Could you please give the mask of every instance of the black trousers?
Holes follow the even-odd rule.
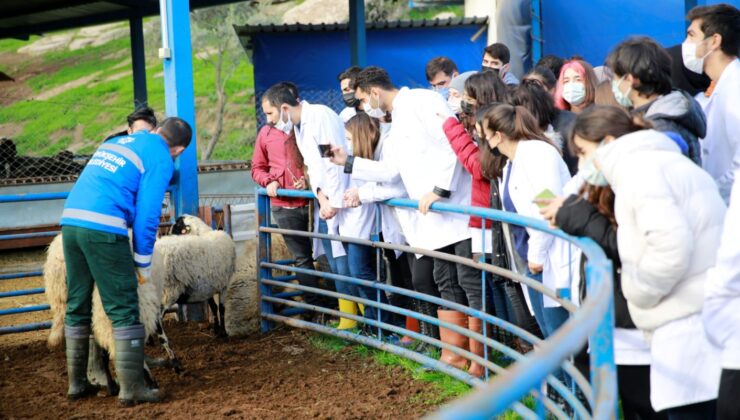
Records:
[[[433,276],[434,264],[434,258],[424,256],[418,259],[412,254],[406,254],[410,263],[412,278],[413,289],[417,292],[427,294],[436,297],[440,297],[440,293]]]
[[[307,206],[295,208],[272,207],[272,214],[276,223],[280,229],[287,229],[307,232],[309,224],[309,211]],[[284,241],[289,251],[293,256],[296,262],[296,267],[312,270],[314,270],[314,266],[312,256],[312,245],[311,238],[292,235],[284,235]],[[336,306],[333,299],[312,293],[304,293],[304,299],[307,304],[316,305],[326,307],[332,307]],[[307,274],[297,273],[297,278],[300,284],[306,286],[311,287],[320,288],[319,278],[315,276]]]
[[[717,401],[717,417],[721,420],[733,420],[740,419],[740,370],[723,369],[720,381],[719,393]]]
[[[385,249],[384,254],[387,261],[391,285],[409,290],[414,290],[411,270],[408,259],[402,252],[397,258],[394,250]],[[411,309],[411,298],[402,294],[394,293],[389,296],[390,303],[395,306],[407,309]]]
[[[466,305],[474,309],[482,310],[482,299],[481,276],[480,271],[474,268],[461,264],[435,259],[434,262],[434,280],[438,287],[442,298],[446,300],[460,304]],[[467,239],[447,246],[437,250],[437,251],[465,258],[472,259],[471,240]]]
[[[657,413],[653,410],[650,399],[650,365],[617,365],[618,383],[618,389],[625,420],[639,420],[658,419],[663,420],[668,418],[665,411]]]
[[[667,420],[711,420],[717,418],[717,400],[713,400],[689,405],[672,408],[663,411],[662,413],[667,413]]]

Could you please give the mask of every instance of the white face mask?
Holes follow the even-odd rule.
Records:
[[[378,103],[377,107],[371,106],[373,98],[371,94],[368,101],[363,104],[363,109],[369,117],[380,119],[385,116],[385,114],[380,107],[380,103],[378,98]]]
[[[704,56],[700,57],[696,57],[697,49],[698,45],[703,42],[703,40],[698,42],[687,42],[682,43],[682,60],[685,67],[694,73],[703,74],[704,59],[713,51],[708,51]]]
[[[584,83],[580,82],[569,82],[564,85],[563,90],[563,99],[571,105],[578,105],[584,102],[585,98],[585,87]]]
[[[450,109],[454,114],[461,114],[462,110],[461,106],[462,98],[458,96],[454,96],[450,95],[447,102]]]
[[[289,114],[287,120],[288,121],[283,121],[284,111],[281,107],[279,118],[279,119],[275,125],[275,128],[282,131],[286,134],[289,134],[293,127],[292,120],[291,121]]]

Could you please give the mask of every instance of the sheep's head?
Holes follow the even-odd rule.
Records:
[[[175,235],[200,235],[204,233],[212,231],[211,227],[210,227],[199,218],[191,215],[184,215],[177,218],[170,231],[170,234]]]

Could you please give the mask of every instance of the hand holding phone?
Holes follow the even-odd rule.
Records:
[[[331,158],[333,155],[332,149],[332,145],[330,144],[320,144],[318,145],[320,153],[320,154],[322,158]]]

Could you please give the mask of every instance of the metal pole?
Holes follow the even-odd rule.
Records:
[[[263,268],[262,263],[270,261],[271,234],[266,232],[258,232],[258,238],[257,267],[259,267],[259,279],[272,279],[272,270],[269,268]],[[263,227],[270,227],[270,205],[269,196],[262,194],[256,190],[258,226]],[[270,302],[261,299],[261,312],[267,314],[275,314],[274,305]],[[261,282],[259,282],[260,296],[272,296],[272,287]],[[268,332],[272,327],[272,322],[262,316],[261,325],[262,332]]]
[[[27,193],[8,195],[0,195],[0,203],[26,202],[31,201],[37,201],[52,200],[65,199],[69,196],[69,192],[50,192],[46,193]]]
[[[169,0],[163,0],[159,3],[165,7],[160,12],[162,21],[163,39],[167,41],[160,51],[160,55],[163,59],[165,90],[165,107],[167,116],[176,116],[185,120],[191,125],[194,137],[189,147],[180,156],[176,162],[175,183],[173,191],[173,201],[175,205],[176,217],[186,214],[198,214],[198,189],[196,148],[196,131],[195,120],[191,40],[189,6],[189,1]]]
[[[147,106],[148,102],[146,80],[146,69],[145,56],[144,37],[142,19],[141,15],[129,19],[130,36],[134,94],[134,109]]]
[[[542,36],[542,7],[541,0],[531,0],[531,27],[532,49],[532,66],[534,66],[541,58],[543,54],[544,44]]]
[[[349,0],[349,16],[350,48],[351,64],[363,67],[366,65],[366,39],[365,16],[364,10],[365,5],[363,0]]]

